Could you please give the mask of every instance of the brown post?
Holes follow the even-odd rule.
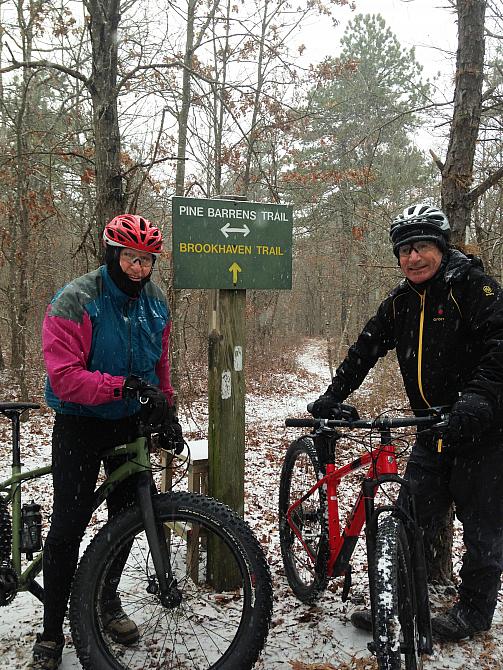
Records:
[[[210,299],[208,358],[208,448],[209,470],[209,495],[225,503],[240,515],[244,516],[245,419],[245,376],[244,369],[245,347],[245,318],[246,290],[219,289],[213,292]],[[209,554],[209,580],[222,591],[237,587],[237,575],[232,575],[229,570],[229,562],[225,560],[225,553],[215,547]],[[247,200],[237,196],[228,196],[233,200]]]

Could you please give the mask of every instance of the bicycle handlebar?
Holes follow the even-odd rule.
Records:
[[[321,428],[353,428],[385,430],[404,427],[431,427],[436,425],[439,428],[446,426],[448,415],[445,413],[418,417],[415,416],[399,417],[380,416],[371,420],[363,419],[356,420],[338,419],[302,418],[287,418],[285,421],[285,426],[290,427]]]

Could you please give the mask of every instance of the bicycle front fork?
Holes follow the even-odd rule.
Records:
[[[171,565],[169,545],[166,540],[163,526],[156,519],[152,496],[155,495],[155,485],[150,472],[143,472],[138,475],[137,490],[137,497],[148,544],[155,570],[155,577],[149,574],[149,582],[148,591],[157,595],[162,605],[168,608],[177,607],[181,601],[181,593],[174,578]]]

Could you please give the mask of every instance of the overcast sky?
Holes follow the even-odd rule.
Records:
[[[452,100],[454,85],[455,54],[457,45],[457,26],[455,13],[447,7],[447,0],[354,0],[356,7],[353,12],[347,7],[336,8],[335,13],[340,24],[334,29],[329,22],[318,19],[309,26],[305,25],[298,36],[299,42],[306,44],[306,51],[304,55],[306,62],[318,62],[328,56],[337,56],[340,51],[340,40],[349,21],[357,14],[380,14],[405,48],[415,47],[417,61],[424,67],[424,74],[431,82],[439,73],[441,78],[436,81],[433,97],[437,103]],[[416,142],[425,152],[430,148],[441,153],[445,147],[445,126],[440,128],[423,128],[416,136]]]
[[[339,41],[347,24],[356,13],[381,14],[388,25],[406,48],[415,47],[417,60],[424,66],[426,74],[430,79],[438,72],[452,81],[452,77],[457,38],[457,28],[454,12],[446,8],[447,0],[354,0],[356,7],[355,12],[346,7],[336,8],[335,13],[339,20],[339,26],[335,29],[319,20],[302,30],[301,36],[307,47],[306,56],[309,61],[313,62],[321,60],[327,56],[336,56],[339,51]]]

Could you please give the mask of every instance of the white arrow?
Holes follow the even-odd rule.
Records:
[[[229,223],[226,223],[221,229],[221,231],[227,239],[228,235],[229,237],[228,233],[242,233],[245,237],[249,234],[250,230],[246,224],[245,223],[243,228],[232,228]]]

